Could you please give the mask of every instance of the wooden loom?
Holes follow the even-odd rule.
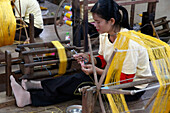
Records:
[[[117,51],[117,48],[112,54],[112,55],[98,83],[95,67],[94,69],[93,67],[93,72],[95,80],[95,82],[96,86],[93,87],[87,86],[80,89],[79,89],[82,93],[82,97],[83,113],[93,113],[94,111],[95,104],[98,96],[99,100],[99,101],[102,113],[106,113],[106,112],[103,101],[102,100],[101,94],[122,94],[131,95],[135,94],[136,91],[134,90],[123,90],[121,89],[133,87],[138,85],[151,83],[158,82],[157,78],[155,77],[144,77],[140,76],[138,77],[143,79],[145,80],[136,81],[129,83],[112,86],[106,87],[102,87],[102,84],[106,76],[106,74],[111,63],[113,58]],[[157,95],[158,94],[158,90],[155,91],[155,92],[148,101],[145,106],[139,109],[135,109],[127,111],[124,112],[127,112],[142,110],[145,110],[153,101]],[[146,88],[146,90],[150,90],[154,88],[158,88],[160,86],[158,85],[154,85],[156,86],[153,86]],[[168,105],[166,105],[165,110],[168,113],[170,109],[169,110]],[[90,46],[91,46],[90,41],[88,40],[90,50],[91,52],[92,50]],[[94,66],[94,61],[92,61],[92,65]],[[92,52],[91,53],[91,57],[93,56]],[[164,85],[170,85],[168,84],[170,83],[166,84]],[[168,82],[168,77],[167,80]],[[89,37],[87,38],[89,39]],[[141,91],[143,91],[142,89]],[[167,101],[169,101],[168,99]]]
[[[18,46],[15,51],[19,53],[19,57],[16,59],[11,60],[11,53],[8,51],[5,52],[6,58],[6,81],[7,81],[6,88],[7,88],[6,91],[7,96],[11,96],[12,94],[9,77],[12,73],[17,77],[21,77],[20,79],[24,78],[29,79],[34,79],[48,77],[53,77],[53,76],[58,74],[58,69],[56,69],[60,67],[58,65],[60,61],[60,59],[59,61],[58,51],[51,42],[47,42],[43,43],[34,43],[22,45],[18,45]],[[70,51],[74,49],[74,50],[78,51],[82,50],[82,47],[68,46],[66,46],[65,49],[67,57],[67,68],[66,73],[76,72],[75,71],[76,69],[74,68],[77,68],[71,65],[74,60]],[[19,65],[20,70],[13,72],[12,71],[12,65]],[[62,44],[67,43],[70,41],[61,41]],[[71,66],[73,67],[72,69]]]

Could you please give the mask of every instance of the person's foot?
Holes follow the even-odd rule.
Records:
[[[31,104],[31,102],[30,93],[22,88],[15,80],[15,79],[11,74],[10,78],[11,82],[11,86],[15,97],[17,106],[19,107],[23,107],[27,105]]]
[[[25,79],[23,79],[21,83],[22,87],[26,90],[33,89],[42,89],[41,82],[39,81],[30,81],[32,80],[29,81]]]
[[[22,85],[23,89],[28,90],[26,85],[26,81],[27,82],[29,81],[25,79],[22,79],[21,83],[21,87]]]

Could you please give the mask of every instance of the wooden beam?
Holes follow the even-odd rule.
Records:
[[[123,6],[136,4],[140,4],[147,3],[151,3],[155,2],[155,3],[159,1],[157,0],[144,0],[130,1],[131,2],[127,1],[123,1],[119,0],[120,1],[122,2],[117,2],[118,4]],[[88,9],[89,10],[93,7],[91,6],[89,6]],[[115,0],[117,1],[119,1],[117,0]]]
[[[34,29],[34,15],[33,14],[29,14],[29,33],[30,39],[30,43],[34,43],[35,42],[34,39],[35,38],[34,33],[35,32]]]

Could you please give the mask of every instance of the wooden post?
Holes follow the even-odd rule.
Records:
[[[84,27],[83,27],[84,41],[84,52],[87,52],[88,50],[88,35],[87,37],[88,33],[88,0],[84,0],[83,5],[83,11],[84,11],[83,15],[84,13],[83,18],[83,23]]]
[[[133,4],[131,5],[130,16],[130,27],[133,27],[134,21],[135,8],[135,4]],[[136,0],[131,0],[134,1]]]
[[[92,88],[88,89],[90,86],[86,86],[82,88],[82,113],[94,113],[94,108],[95,102],[97,95],[96,95],[93,93],[94,91]]]
[[[12,94],[12,89],[10,83],[11,67],[11,52],[7,50],[6,52],[5,50],[5,56],[6,60],[5,58],[6,65],[5,67],[6,75],[6,94],[7,96],[11,96]]]
[[[34,15],[33,14],[29,14],[29,25],[30,23],[29,29],[30,39],[30,43],[34,43],[35,42],[34,39]]]
[[[78,0],[72,0],[72,8],[73,22],[73,45],[79,47],[81,46],[81,40],[79,35],[79,31],[78,30],[80,29],[78,29],[81,22],[79,21],[80,19],[80,1]]]
[[[25,67],[24,70],[24,74],[27,75],[32,76],[34,72],[34,66],[32,67]],[[30,54],[26,55],[24,55],[23,59],[24,57],[24,62],[27,63],[34,63],[33,56]],[[31,50],[27,47],[25,47],[26,52],[27,51],[29,51]]]

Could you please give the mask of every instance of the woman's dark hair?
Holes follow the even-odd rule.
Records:
[[[128,19],[128,14],[127,10],[123,7],[118,5],[114,0],[98,0],[97,4],[96,2],[95,5],[92,7],[91,12],[94,13],[95,13],[102,18],[108,21],[112,18],[116,19],[115,20],[115,24],[117,27],[117,25],[121,27],[123,27],[129,29],[130,29],[130,27]],[[120,10],[122,11],[122,15],[121,16]]]

